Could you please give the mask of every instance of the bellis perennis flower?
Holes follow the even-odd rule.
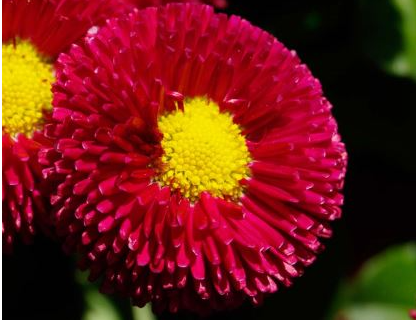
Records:
[[[112,21],[58,59],[54,100],[53,123],[46,127],[47,137],[55,140],[53,147],[44,147],[40,156],[47,182],[56,190],[52,197],[56,226],[68,250],[81,253],[81,266],[91,270],[91,280],[103,275],[103,291],[118,292],[131,297],[134,304],[141,306],[150,301],[156,310],[189,309],[197,312],[234,307],[247,298],[258,305],[266,293],[275,292],[280,285],[289,285],[315,257],[322,248],[321,239],[332,235],[328,222],[340,217],[341,193],[346,165],[346,153],[331,112],[331,105],[323,96],[320,84],[296,56],[272,36],[238,17],[215,14],[209,6],[176,4],[134,12]]]
[[[41,194],[40,180],[41,172],[37,159],[37,153],[41,145],[50,143],[41,134],[44,123],[50,114],[52,97],[51,84],[55,78],[53,65],[58,54],[68,48],[71,43],[81,38],[91,26],[100,23],[123,6],[114,0],[95,0],[91,1],[69,0],[2,0],[2,65],[3,69],[2,80],[2,119],[3,185],[2,220],[3,248],[9,252],[16,235],[20,235],[24,242],[29,242],[35,231],[36,221],[41,221],[40,226],[47,227],[45,201]]]

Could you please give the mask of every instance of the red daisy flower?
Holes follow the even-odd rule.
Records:
[[[114,1],[100,0],[91,1],[69,0],[41,0],[37,1],[21,0],[3,0],[2,5],[3,30],[2,47],[3,84],[2,107],[3,195],[3,211],[2,215],[3,225],[3,246],[6,251],[10,251],[15,234],[20,234],[25,243],[29,241],[35,230],[34,224],[36,219],[44,220],[45,209],[39,184],[41,173],[37,160],[37,152],[42,144],[49,144],[40,132],[51,108],[52,95],[50,87],[54,79],[53,64],[58,54],[68,48],[71,43],[81,38],[91,26],[104,21],[106,17],[123,7]]]
[[[346,153],[337,131],[337,125],[331,114],[331,104],[323,97],[320,84],[296,56],[272,36],[238,17],[215,14],[210,6],[177,4],[134,12],[122,18],[110,20],[107,25],[59,58],[54,93],[53,121],[44,132],[56,141],[53,148],[44,148],[40,155],[42,163],[48,165],[43,175],[58,190],[52,197],[57,227],[68,250],[78,250],[83,257],[80,265],[91,270],[91,280],[104,274],[103,291],[116,291],[130,296],[135,304],[141,306],[151,300],[156,310],[188,309],[199,312],[234,307],[247,297],[255,304],[261,303],[264,294],[276,291],[280,284],[289,285],[315,257],[322,246],[320,239],[332,235],[327,222],[340,217],[341,193],[346,165]]]

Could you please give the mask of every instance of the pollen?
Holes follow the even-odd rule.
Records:
[[[229,200],[238,201],[242,194],[243,188],[239,181],[249,176],[249,170],[248,165],[251,160],[245,139],[239,126],[233,122],[231,114],[224,112],[220,112],[218,105],[204,97],[196,97],[184,100],[184,108],[160,117],[158,123],[159,128],[163,135],[161,144],[164,152],[160,160],[159,168],[160,172],[157,179],[161,185],[168,186],[173,190],[177,190],[185,197],[193,202],[197,200],[202,192],[207,191],[213,196]]]
[[[41,128],[44,116],[44,112],[52,108],[51,103],[52,99],[51,84],[54,80],[54,72],[51,64],[43,56],[39,54],[34,46],[28,41],[23,41],[18,39],[2,45],[2,130],[15,137],[20,133],[25,135],[31,137],[34,131]]]

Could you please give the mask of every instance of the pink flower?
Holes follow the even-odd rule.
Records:
[[[288,286],[315,260],[315,256],[323,247],[320,239],[331,237],[329,222],[340,217],[343,198],[341,194],[346,167],[346,152],[337,131],[337,125],[331,113],[331,105],[323,96],[320,84],[296,55],[272,36],[238,17],[215,14],[211,6],[176,4],[133,12],[128,16],[111,20],[95,34],[59,57],[54,95],[53,123],[46,127],[47,137],[55,140],[54,146],[41,151],[41,161],[46,167],[43,172],[47,182],[57,190],[52,197],[56,225],[67,250],[81,253],[81,267],[91,269],[91,279],[104,276],[103,290],[130,296],[135,305],[142,306],[151,301],[155,311],[186,309],[201,313],[238,306],[245,298],[257,306],[266,294],[275,292],[280,285]]]
[[[72,42],[77,41],[94,25],[104,22],[105,18],[123,8],[117,0],[95,0],[91,1],[69,0],[3,0],[2,5],[2,57],[3,72],[2,119],[3,182],[2,222],[3,248],[7,251],[11,250],[14,239],[18,234],[27,244],[35,232],[37,221],[46,231],[49,223],[46,219],[46,206],[40,185],[41,173],[37,160],[37,153],[41,145],[50,143],[40,133],[50,112],[52,96],[50,86],[54,79],[53,65],[58,54],[67,49]]]

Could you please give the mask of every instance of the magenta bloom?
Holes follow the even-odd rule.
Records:
[[[134,304],[141,306],[150,301],[156,310],[168,309],[173,312],[184,309],[201,312],[235,307],[247,298],[254,304],[261,303],[265,294],[275,292],[280,285],[289,286],[323,247],[319,239],[332,236],[328,221],[339,218],[347,156],[331,111],[331,105],[323,96],[319,82],[293,52],[288,50],[272,36],[238,17],[215,14],[209,5],[176,4],[133,12],[125,17],[111,20],[95,34],[59,57],[54,95],[53,123],[46,127],[46,135],[55,141],[53,148],[44,148],[41,154],[45,179],[58,190],[51,198],[59,235],[64,236],[66,249],[80,252],[82,267],[91,269],[91,279],[104,275],[103,291],[119,292],[132,298]]]
[[[36,229],[35,225],[48,229],[46,210],[46,198],[42,196],[41,177],[41,170],[38,163],[37,154],[41,146],[50,142],[42,135],[43,126],[50,114],[52,98],[51,84],[54,80],[53,66],[58,54],[69,48],[71,43],[80,39],[92,25],[102,23],[108,17],[124,7],[118,0],[94,0],[88,1],[76,0],[2,0],[2,64],[3,68],[2,99],[2,128],[3,176],[2,227],[3,249],[10,251],[16,236],[22,238],[25,243],[29,242]]]

